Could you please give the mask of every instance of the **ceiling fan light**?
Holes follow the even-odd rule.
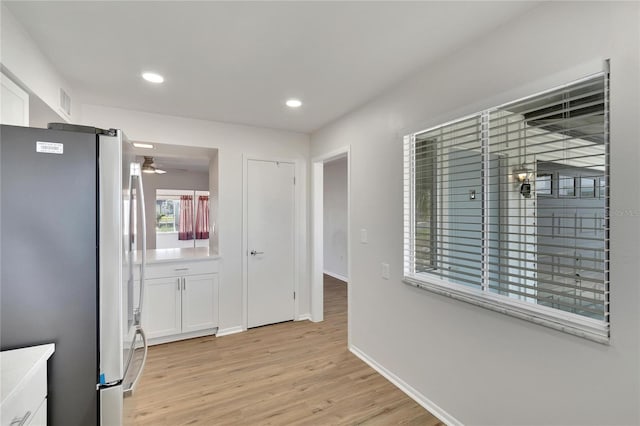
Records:
[[[164,170],[162,170],[155,167],[154,161],[152,156],[144,156],[144,161],[141,167],[142,172],[151,174],[152,173],[159,174],[163,174],[168,173]]]
[[[144,156],[144,161],[141,167],[143,173],[155,173],[156,171],[156,167],[155,169],[154,164],[153,157],[149,156]]]

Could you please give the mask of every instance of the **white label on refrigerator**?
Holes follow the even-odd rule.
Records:
[[[63,143],[58,143],[48,142],[36,141],[36,152],[40,153],[59,154],[63,154]]]

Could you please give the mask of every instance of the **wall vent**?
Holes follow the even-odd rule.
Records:
[[[61,108],[63,112],[69,116],[71,115],[71,99],[69,95],[61,88],[60,89],[60,108]]]

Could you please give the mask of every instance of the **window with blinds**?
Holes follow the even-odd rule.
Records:
[[[608,260],[609,201],[608,73],[602,73],[570,84],[405,137],[404,148],[405,191],[404,277],[406,282],[599,341],[608,340],[609,291]]]

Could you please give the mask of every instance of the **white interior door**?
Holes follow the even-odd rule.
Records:
[[[247,294],[248,328],[290,320],[294,319],[294,164],[284,162],[248,160],[247,167],[247,257]]]

